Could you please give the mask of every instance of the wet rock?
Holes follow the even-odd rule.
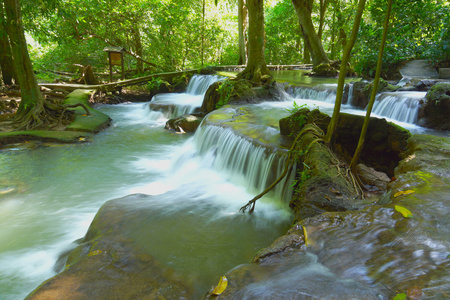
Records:
[[[188,115],[184,115],[171,119],[170,119],[166,122],[165,129],[171,130],[175,130],[177,132],[188,133],[192,133],[196,131],[202,120],[202,114],[197,114],[195,115],[192,114]]]
[[[70,299],[190,299],[191,291],[174,271],[160,263],[135,245],[128,235],[126,227],[127,211],[123,204],[146,196],[134,195],[133,198],[125,198],[109,201],[103,205],[97,214],[81,244],[69,254],[64,271],[43,283],[26,298],[29,299],[64,299],[70,295]]]
[[[382,119],[372,117],[370,120],[365,140],[365,145],[361,154],[360,161],[366,165],[393,176],[393,172],[398,163],[401,159],[401,153],[407,150],[408,140],[410,133],[399,126]],[[357,145],[364,120],[364,116],[360,116],[341,113],[339,119],[336,132],[335,147],[336,152],[350,162]],[[325,133],[331,118],[318,110],[309,111],[307,108],[303,108],[292,115],[280,120],[280,130],[281,134],[293,138],[299,133],[303,125],[312,122],[318,126]]]
[[[277,101],[281,99],[281,92],[276,86],[275,81],[272,81],[270,85],[254,86],[250,81],[243,79],[239,80],[229,80],[217,82],[211,85],[206,92],[201,108],[201,112],[206,114],[227,104],[248,104],[259,103],[263,101]]]
[[[391,180],[385,173],[376,171],[374,168],[370,168],[362,164],[358,164],[356,167],[356,170],[362,182],[367,185],[370,190],[374,190],[385,191],[387,186],[387,185]]]
[[[426,96],[427,101],[425,103],[419,110],[419,125],[431,128],[442,130],[450,130],[450,120],[449,116],[450,112],[450,83],[438,83],[433,86],[429,91]]]
[[[352,84],[353,85],[352,105],[365,109],[364,108],[368,105],[373,87],[373,82],[359,81]],[[391,92],[399,90],[402,87],[393,85],[382,79],[380,79],[377,93],[387,92]]]

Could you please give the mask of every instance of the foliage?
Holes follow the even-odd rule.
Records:
[[[428,59],[434,61],[448,60],[450,57],[450,35],[449,31],[450,19],[450,6],[444,2],[440,1],[426,0],[399,0],[394,2],[391,17],[391,21],[392,25],[389,29],[389,41],[386,45],[383,64],[383,70],[382,74],[387,74],[391,68],[396,67],[400,62],[411,59]],[[377,41],[381,40],[382,28],[382,20],[386,7],[385,1],[381,0],[371,0],[368,5],[366,17],[361,25],[360,32],[360,37],[356,46],[354,57],[356,61],[356,70],[359,74],[363,74],[372,77],[375,72],[375,68],[377,57]]]
[[[282,0],[272,7],[269,7],[266,12],[266,25],[265,29],[266,35],[265,56],[267,64],[297,64],[301,62],[302,57],[301,53],[302,39],[299,29],[298,20],[291,0]]]
[[[226,80],[221,83],[217,89],[217,91],[220,97],[218,102],[216,105],[216,109],[218,109],[227,104],[231,97],[232,93],[234,89],[234,85],[232,81],[230,80]]]
[[[103,50],[104,46],[121,46],[131,53],[157,66],[151,68],[151,72],[176,70],[201,67],[202,57],[205,65],[236,64],[238,60],[237,10],[235,1],[212,1],[206,1],[206,15],[203,23],[202,0],[128,0],[21,0],[25,30],[38,43],[30,45],[34,68],[38,70],[55,70],[73,72],[79,70],[73,64],[91,65],[97,73],[108,71],[107,56]],[[450,59],[450,6],[447,1],[421,0],[399,0],[394,3],[389,34],[390,38],[385,50],[385,59],[383,63],[383,75],[402,61],[414,58],[441,62]],[[303,63],[303,39],[291,0],[266,1],[265,12],[265,59],[268,64],[294,64]],[[357,43],[352,53],[352,62],[359,74],[373,76],[377,57],[377,43],[381,36],[383,15],[386,8],[386,0],[367,0],[367,8],[364,14]],[[342,0],[328,1],[322,33],[322,43],[330,59],[339,59],[351,30],[353,17],[357,1]],[[320,18],[319,1],[313,1],[312,21],[318,31]],[[130,55],[125,55],[125,69],[142,68],[142,64]]]

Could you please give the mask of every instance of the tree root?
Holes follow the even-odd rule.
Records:
[[[52,129],[58,126],[60,126],[64,119],[66,124],[72,122],[74,113],[66,110],[69,108],[82,107],[86,112],[87,116],[91,114],[88,108],[85,104],[81,103],[61,105],[62,104],[57,104],[44,100],[43,105],[34,108],[30,111],[22,116],[19,116],[14,119],[11,124],[14,128],[14,130],[35,130],[40,128],[43,129]]]
[[[281,175],[267,188],[262,192],[249,201],[246,205],[242,206],[239,210],[240,212],[245,213],[249,208],[249,214],[252,214],[254,210],[256,201],[261,198],[271,190],[285,177],[290,174],[295,163],[296,158],[296,154],[294,150],[296,148],[298,140],[306,133],[309,132],[320,135],[319,131],[313,126],[305,126],[296,137],[292,144],[292,145],[288,153],[286,162],[285,167]],[[323,141],[322,138],[318,138],[311,142],[307,149],[314,143],[318,142]]]

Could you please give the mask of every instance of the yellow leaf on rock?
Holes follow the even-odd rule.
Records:
[[[102,253],[102,250],[98,249],[98,250],[92,251],[87,255],[89,256],[94,256]]]
[[[218,295],[222,294],[225,289],[226,289],[228,282],[227,283],[227,278],[224,276],[222,276],[218,284],[214,289],[212,293],[214,295]]]
[[[397,205],[395,205],[395,210],[401,213],[405,218],[409,218],[413,217],[412,213],[407,208]]]
[[[394,194],[394,198],[402,195],[405,195],[410,194],[415,192],[412,190],[407,190],[405,191],[400,191]]]
[[[302,226],[304,235],[304,238],[305,246],[308,246],[309,242],[308,238],[308,234],[305,226]]]

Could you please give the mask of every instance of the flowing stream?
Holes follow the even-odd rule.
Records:
[[[83,237],[100,206],[108,200],[139,193],[155,196],[144,205],[149,212],[147,218],[130,226],[141,247],[157,259],[194,282],[195,296],[200,297],[225,273],[237,265],[247,263],[258,250],[269,245],[289,228],[292,218],[287,202],[291,191],[289,182],[263,199],[251,217],[238,212],[239,208],[270,183],[283,169],[286,149],[275,145],[263,148],[264,141],[279,141],[277,120],[287,115],[294,102],[331,113],[333,105],[328,99],[331,92],[323,92],[322,87],[315,89],[326,98],[314,99],[311,91],[288,96],[284,102],[270,102],[242,107],[256,121],[241,131],[219,124],[204,124],[194,136],[177,134],[162,129],[168,117],[167,108],[150,109],[149,103],[123,104],[98,108],[114,120],[112,127],[96,135],[92,143],[72,145],[58,145],[31,143],[14,145],[0,151],[0,299],[22,299],[45,280],[56,274],[54,267],[59,255],[74,246],[73,241]],[[361,298],[368,289],[377,293],[383,289],[373,286],[367,270],[358,268],[357,263],[365,240],[377,233],[388,213],[380,209],[375,223],[366,231],[360,227],[348,227],[349,236],[337,230],[336,239],[324,241],[320,234],[314,237],[322,246],[294,261],[286,260],[289,266],[275,266],[278,275],[254,287],[254,296],[268,293],[269,282],[279,282],[280,287],[296,285],[299,276],[308,284],[308,294],[322,298],[324,282],[340,295]],[[221,78],[194,77],[186,94],[158,95],[152,102],[167,102],[173,106],[188,102],[189,109],[182,113],[192,112],[202,104],[199,100],[206,91],[204,87]],[[427,244],[432,260],[444,259],[448,246],[434,241]],[[239,108],[225,108],[208,118],[213,123],[227,115],[239,114]],[[429,132],[408,120],[400,124],[415,132]],[[344,111],[362,115],[366,113],[349,105],[343,107]],[[427,257],[418,253],[416,263],[426,263]],[[406,269],[415,264],[402,261]],[[253,143],[251,137],[263,143]],[[136,212],[143,207],[135,207]]]

